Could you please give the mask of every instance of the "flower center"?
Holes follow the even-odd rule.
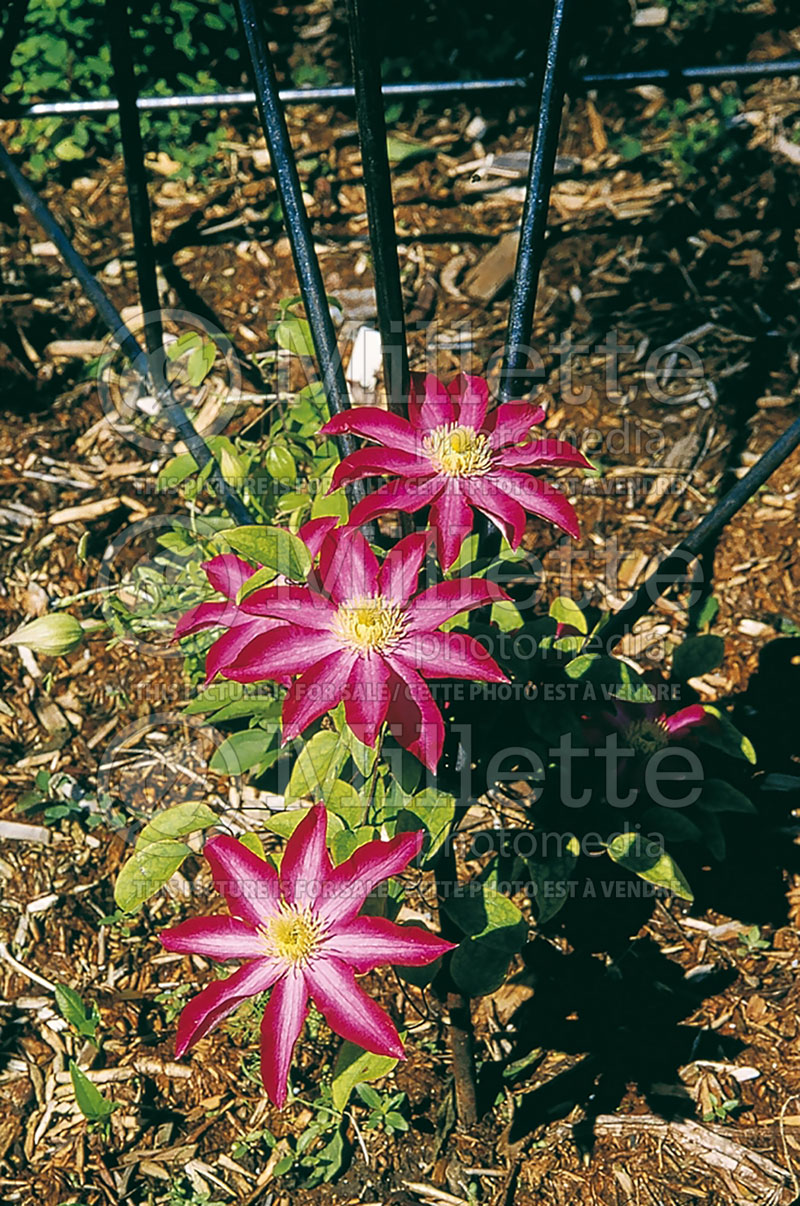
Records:
[[[354,597],[340,606],[333,623],[334,631],[344,644],[360,652],[387,651],[404,635],[406,620],[403,609],[399,604],[387,600],[380,596],[368,597]]]
[[[278,913],[270,919],[261,930],[269,955],[291,963],[302,964],[312,956],[319,944],[322,934],[323,927],[308,907],[281,903]]]
[[[664,724],[658,721],[643,719],[632,722],[625,732],[625,738],[628,745],[637,753],[644,756],[649,756],[666,747],[669,743],[669,734]]]
[[[492,467],[492,453],[488,438],[478,432],[472,427],[450,423],[437,428],[424,438],[423,444],[426,454],[439,472],[451,477],[469,477],[486,475]]]

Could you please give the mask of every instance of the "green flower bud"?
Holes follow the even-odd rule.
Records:
[[[39,617],[22,626],[3,640],[0,645],[25,645],[35,653],[53,657],[66,655],[78,647],[83,639],[83,629],[79,621],[68,613],[55,613]]]

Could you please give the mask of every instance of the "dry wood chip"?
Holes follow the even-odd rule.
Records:
[[[56,511],[49,516],[48,521],[52,526],[81,521],[88,521],[109,514],[117,509],[121,504],[121,500],[117,496]]]

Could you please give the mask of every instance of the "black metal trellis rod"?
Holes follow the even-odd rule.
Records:
[[[76,278],[104,324],[118,343],[122,352],[136,368],[142,362],[143,350],[135,336],[119,314],[102,287],[50,211],[16,166],[5,148],[0,143],[0,169],[11,182],[22,201],[56,247],[72,275]],[[225,480],[211,452],[202,436],[198,434],[182,407],[162,388],[157,395],[164,414],[201,469],[212,462],[211,481],[233,517],[238,523],[251,523],[255,519],[235,490]],[[156,389],[156,384],[149,378],[149,369],[144,375],[149,387]]]
[[[405,325],[396,236],[390,168],[388,156],[383,98],[381,91],[381,71],[375,27],[375,0],[347,0],[348,25],[368,222],[373,262],[379,327],[381,336],[386,390],[391,409],[400,412],[408,393],[409,373]]]
[[[531,334],[535,304],[542,263],[550,193],[559,135],[563,100],[562,81],[566,40],[564,33],[571,0],[554,0],[541,94],[520,231],[500,389],[500,401],[506,401],[511,397],[512,385],[528,362],[527,349]]]
[[[569,79],[569,88],[586,90],[607,86],[632,87],[645,84],[680,86],[695,82],[721,82],[727,80],[755,81],[761,79],[800,74],[800,56],[774,60],[729,64],[645,69],[617,72],[589,72],[575,75]],[[457,81],[423,81],[381,85],[384,100],[397,100],[439,96],[466,96],[497,92],[529,92],[535,82],[530,75]],[[254,106],[257,99],[253,90],[231,91],[139,97],[136,106],[142,111],[152,112],[179,109],[188,110]],[[0,113],[3,117],[21,119],[49,116],[89,116],[118,112],[118,102],[114,99],[87,99],[77,101],[42,101],[25,106],[3,101]],[[278,98],[283,105],[311,104],[355,100],[355,87],[347,85],[279,89]]]
[[[269,50],[252,0],[235,0],[238,17],[246,42],[259,111],[269,150],[271,162],[297,275],[326,396],[332,413],[338,413],[349,407],[349,396],[323,280],[302,195],[302,190],[284,114],[279,98],[277,83]],[[336,438],[342,454],[347,455],[356,448],[353,437],[346,433]],[[349,488],[351,500],[357,501],[365,495],[364,484],[356,481]]]
[[[152,232],[151,215],[137,100],[137,91],[129,26],[127,0],[106,0],[105,11],[115,88],[119,104],[119,121],[140,300],[144,315],[144,334],[147,349],[151,359],[154,377],[164,357],[163,336],[157,280],[156,260]]]
[[[655,603],[672,586],[688,576],[690,563],[719,535],[730,520],[749,500],[794,450],[800,447],[800,419],[797,419],[767,450],[743,478],[739,480],[717,504],[642,583],[624,606],[615,613],[601,629],[599,636],[609,651]]]

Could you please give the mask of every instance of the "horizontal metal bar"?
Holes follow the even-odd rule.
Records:
[[[758,490],[800,444],[800,419],[796,419],[789,427],[766,451],[743,478],[739,480],[683,540],[672,551],[637,589],[629,601],[608,620],[598,634],[606,650],[618,642],[672,585],[687,577],[689,563],[719,535],[730,520],[755,494]]]
[[[800,57],[793,57],[776,60],[688,67],[656,68],[609,73],[586,73],[572,77],[571,86],[587,89],[607,85],[635,86],[641,84],[708,82],[743,79],[752,80],[800,73]],[[385,100],[435,96],[530,90],[533,82],[530,76],[456,81],[424,81],[382,85],[382,92]],[[257,100],[252,90],[237,91],[139,97],[137,103],[141,110],[151,112],[179,109],[197,109],[254,106]],[[26,119],[50,116],[84,116],[115,113],[119,106],[114,98],[40,102],[24,107],[8,103],[0,106],[0,118]],[[305,104],[355,100],[354,87],[345,85],[333,85],[316,88],[281,89],[278,98],[285,104]]]

